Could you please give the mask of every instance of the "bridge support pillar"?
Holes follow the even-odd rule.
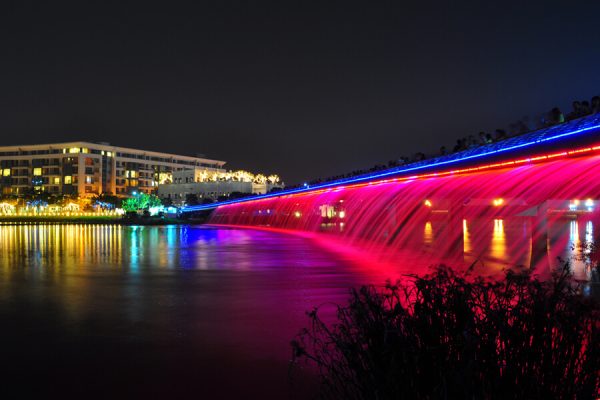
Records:
[[[452,200],[448,204],[448,211],[446,219],[446,224],[438,238],[438,250],[443,261],[449,265],[454,266],[458,266],[464,264],[464,233],[463,229],[464,209],[463,201]]]
[[[538,205],[536,215],[532,217],[531,236],[531,254],[530,269],[540,273],[549,273],[550,271],[548,235],[548,200]]]

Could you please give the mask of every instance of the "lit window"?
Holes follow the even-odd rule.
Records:
[[[69,151],[69,153],[80,153],[80,148],[70,148]]]
[[[2,175],[6,177],[11,175],[11,171],[8,167],[7,169],[3,169],[2,174]]]
[[[67,184],[71,184],[72,182],[72,176],[65,176],[64,179],[64,183]]]
[[[85,148],[82,148],[81,151],[83,153],[87,153],[85,154],[89,153],[89,149]]]
[[[86,176],[85,180],[86,184],[91,184],[92,182],[92,177],[90,176]]]
[[[34,168],[33,171],[33,175],[36,176],[41,176],[42,174],[42,168]]]
[[[59,177],[55,177],[53,180],[55,185],[56,183],[57,185],[60,184],[60,179]]]

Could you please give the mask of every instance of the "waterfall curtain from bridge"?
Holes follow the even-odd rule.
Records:
[[[364,177],[275,194],[208,205],[189,207],[186,212],[213,210],[208,222],[220,225],[256,227],[314,234],[353,249],[358,249],[381,262],[418,260],[420,265],[485,263],[497,269],[514,264],[536,268],[554,266],[566,248],[583,245],[579,237],[590,236],[600,220],[597,205],[600,195],[600,115],[585,118],[471,150]],[[562,236],[556,232],[567,226],[572,234]],[[569,237],[568,241],[553,242],[554,237]]]
[[[354,188],[344,188],[320,193],[299,195],[221,206],[214,211],[209,222],[216,224],[258,226],[325,234],[338,239],[345,244],[362,249],[371,254],[390,261],[402,257],[410,257],[415,248],[420,250],[414,257],[427,257],[430,263],[451,263],[477,260],[477,253],[465,258],[465,245],[475,249],[485,247],[479,240],[488,240],[484,231],[494,225],[494,245],[497,253],[504,221],[521,221],[524,232],[515,247],[496,255],[506,264],[515,263],[527,265],[552,263],[546,239],[548,227],[567,214],[582,212],[588,221],[598,220],[595,207],[600,189],[600,155],[589,156],[464,175],[381,183]],[[423,243],[424,229],[429,230],[428,243]],[[465,230],[468,230],[469,243],[465,243]]]

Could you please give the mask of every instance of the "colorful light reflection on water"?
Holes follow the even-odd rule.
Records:
[[[289,341],[306,322],[305,312],[318,304],[344,301],[350,288],[368,279],[363,272],[343,257],[333,256],[305,238],[267,232],[170,226],[164,227],[127,227],[104,225],[0,225],[0,341],[5,347],[1,372],[4,379],[22,383],[23,394],[39,386],[42,393],[105,393],[107,398],[117,386],[122,390],[125,383],[129,390],[121,394],[174,396],[195,392],[200,394],[219,393],[224,397],[288,398],[288,377]],[[315,388],[307,384],[300,392]]]
[[[4,329],[0,330],[0,341],[11,344],[3,354],[3,377],[17,380],[35,376],[58,390],[61,382],[80,389],[80,393],[107,390],[125,379],[131,380],[130,395],[185,392],[191,388],[200,392],[219,390],[229,394],[276,398],[287,397],[289,341],[306,322],[305,312],[318,305],[345,302],[349,288],[366,283],[382,283],[387,278],[428,271],[429,266],[416,251],[405,264],[380,266],[350,249],[332,244],[327,240],[253,229],[213,229],[179,226],[157,227],[127,227],[104,225],[0,225],[0,315]],[[513,250],[529,240],[531,225],[527,217],[489,221],[463,220],[465,260],[480,263],[479,271],[493,274],[506,266]],[[564,219],[550,225],[550,256],[580,257],[579,243],[593,240],[594,221]],[[424,221],[412,243],[426,254],[434,251],[445,223],[435,220]],[[585,279],[588,273],[582,261],[575,261],[575,273]],[[325,311],[332,314],[335,308],[326,306]],[[66,374],[71,377],[67,382],[62,377]]]

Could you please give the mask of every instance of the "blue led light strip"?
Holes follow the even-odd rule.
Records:
[[[483,152],[449,160],[441,161],[400,169],[389,170],[381,172],[326,183],[310,187],[305,187],[284,191],[239,199],[220,202],[202,205],[183,207],[181,212],[192,212],[212,209],[220,206],[264,199],[301,193],[305,193],[344,185],[362,182],[390,176],[403,174],[409,172],[415,171],[458,163],[467,160],[479,158],[509,151],[578,134],[600,128],[600,123],[590,126],[571,131],[537,139],[531,141],[497,149]],[[589,119],[595,122],[599,117]],[[497,143],[489,146],[491,147],[498,144]],[[479,149],[485,149],[486,145]],[[544,130],[541,132],[546,132],[549,130]]]

